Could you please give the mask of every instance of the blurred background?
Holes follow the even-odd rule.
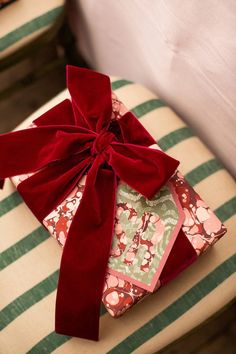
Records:
[[[180,2],[138,1],[94,1],[70,0],[66,2],[58,0],[34,2],[25,0],[5,1],[0,0],[0,134],[12,130],[32,113],[66,87],[65,76],[65,65],[69,64],[92,68],[113,75],[143,83],[159,95],[179,114],[185,119],[215,153],[235,177],[236,171],[235,157],[236,153],[236,89],[235,85],[236,61],[236,43],[235,39],[236,21],[236,3],[229,0],[224,3],[209,1],[204,2],[189,1],[184,11],[180,10]],[[236,352],[236,304],[232,303],[211,318],[208,322],[164,349],[162,353],[181,353],[216,354]],[[214,16],[208,16],[214,7]]]

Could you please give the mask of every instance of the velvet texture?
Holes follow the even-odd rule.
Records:
[[[41,222],[73,189],[86,172],[87,179],[84,193],[80,204],[70,228],[68,237],[62,254],[56,304],[56,331],[62,334],[91,339],[98,341],[100,305],[112,239],[116,199],[116,188],[119,178],[147,198],[152,198],[162,185],[174,174],[179,162],[159,150],[147,148],[156,142],[133,115],[130,111],[116,121],[111,120],[112,107],[110,79],[106,76],[89,70],[68,66],[67,71],[67,85],[71,95],[71,100],[65,100],[47,112],[35,121],[37,127],[1,135],[0,140],[0,177],[2,186],[4,178],[22,174],[38,172],[18,185],[18,189],[28,205]]]

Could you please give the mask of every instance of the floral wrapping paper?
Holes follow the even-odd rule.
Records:
[[[227,231],[220,221],[206,204],[186,181],[178,171],[171,179],[170,183],[176,194],[183,212],[182,230],[190,242],[195,251],[198,256],[204,252],[221,237]],[[130,203],[129,199],[121,199],[117,198],[117,212],[116,212],[114,233],[117,241],[111,252],[110,259],[114,259],[123,252],[126,246],[126,229],[121,227],[120,219],[125,215],[130,226],[135,221],[141,231],[136,234],[124,260],[127,265],[132,264],[133,257],[138,250],[140,246],[144,247],[145,253],[140,268],[142,272],[149,272],[149,266],[155,253],[155,245],[163,239],[163,220],[156,214],[147,212],[146,208],[140,213],[140,204],[134,204]],[[118,275],[114,275],[112,271],[108,270],[106,276],[102,301],[109,312],[113,317],[118,317],[142,299],[152,293],[151,292],[135,284],[131,281],[124,279]],[[65,243],[71,223],[81,200],[86,182],[86,176],[84,176],[79,183],[63,202],[44,219],[43,223],[50,233],[58,242],[63,247]],[[112,93],[113,112],[111,119],[115,120],[119,119],[128,111],[121,101],[119,101],[116,95]],[[22,175],[11,178],[16,186],[31,175]],[[140,236],[146,233],[149,226],[155,230],[151,236],[151,242]],[[158,279],[156,282],[155,291],[162,285]],[[139,194],[132,190],[133,197]],[[121,185],[121,191],[127,187]],[[140,219],[137,224],[138,215]],[[166,207],[163,201],[163,208]],[[30,127],[34,126],[32,123]]]

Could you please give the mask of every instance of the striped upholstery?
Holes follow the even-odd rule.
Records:
[[[234,235],[236,227],[236,186],[234,181],[212,154],[183,122],[152,93],[142,86],[113,78],[113,88],[118,96],[137,116],[144,125],[158,141],[161,147],[171,155],[181,160],[181,169],[187,179],[214,210],[228,228],[228,234],[194,264],[169,284],[136,306],[119,319],[114,319],[101,307],[101,338],[99,343],[58,335],[54,331],[54,306],[61,250],[53,238],[49,236],[30,213],[9,181],[0,197],[0,214],[1,246],[2,250],[0,284],[2,294],[0,298],[0,324],[2,331],[0,335],[0,347],[3,353],[59,353],[63,354],[94,353],[152,353],[159,350],[204,321],[234,298],[234,288],[236,263]],[[66,97],[68,93],[64,91],[30,117],[24,124],[28,124],[33,119]]]
[[[25,0],[20,0],[3,9],[0,13],[0,59],[3,58],[29,43],[38,37],[52,27],[62,12],[63,8],[64,0],[49,0],[51,1],[44,0],[38,1],[37,4],[33,1]]]

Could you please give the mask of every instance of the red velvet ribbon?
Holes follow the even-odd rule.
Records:
[[[116,204],[116,183],[120,179],[147,198],[152,198],[164,183],[174,174],[179,162],[159,150],[147,148],[156,142],[130,111],[116,121],[111,121],[112,109],[110,79],[106,76],[89,70],[68,66],[67,71],[67,85],[71,95],[71,100],[65,100],[47,112],[35,121],[37,127],[0,135],[0,184],[3,185],[4,178],[22,174],[38,172],[18,185],[19,191],[30,208],[41,222],[75,187],[83,175],[87,173],[86,185],[82,199],[71,225],[62,256],[56,303],[56,332],[63,334],[90,339],[98,340],[100,307],[105,277],[113,234],[113,228]]]

